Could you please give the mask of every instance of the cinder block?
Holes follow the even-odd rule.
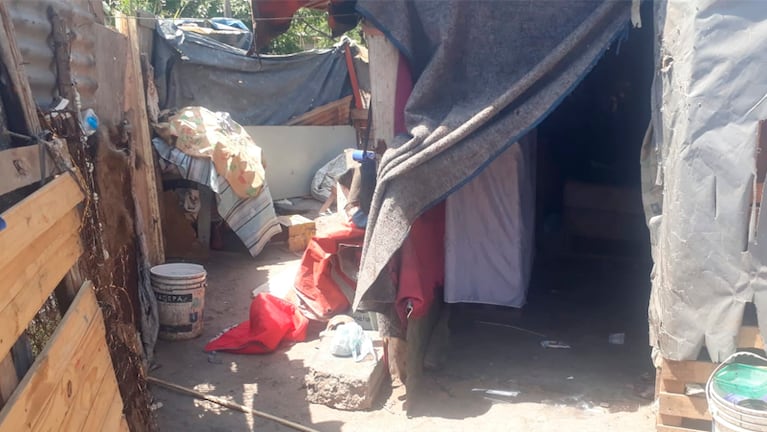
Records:
[[[321,404],[334,408],[344,410],[363,410],[370,409],[380,389],[386,374],[384,365],[382,344],[377,332],[367,332],[373,341],[378,360],[374,360],[370,355],[364,360],[357,362],[352,358],[336,357],[330,351],[330,344],[332,337],[332,333],[323,338],[315,355],[308,362],[309,371],[305,379],[307,391],[307,402]]]

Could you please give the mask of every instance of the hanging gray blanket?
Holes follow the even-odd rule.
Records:
[[[395,299],[396,289],[386,281],[382,271],[402,244],[413,221],[422,213],[468,182],[501,153],[538,124],[578,83],[628,24],[631,1],[482,1],[448,0],[441,1],[359,0],[357,10],[381,30],[409,61],[414,76],[414,87],[405,109],[406,126],[411,136],[397,140],[382,158],[368,225],[354,306],[363,310],[382,310]]]

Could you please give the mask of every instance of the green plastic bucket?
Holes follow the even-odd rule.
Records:
[[[734,354],[717,367],[708,380],[706,387],[706,395],[713,422],[713,432],[767,432],[767,359],[749,352],[742,352]],[[753,365],[734,361],[738,357],[751,359],[762,365]]]

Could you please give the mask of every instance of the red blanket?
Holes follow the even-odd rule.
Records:
[[[301,314],[294,305],[281,299],[266,293],[261,293],[256,296],[251,303],[249,320],[227,330],[209,342],[204,348],[205,352],[218,351],[242,354],[262,354],[272,352],[284,341],[296,342],[305,340],[308,323],[308,319]]]
[[[350,306],[356,284],[356,273],[359,267],[359,254],[364,237],[364,230],[360,229],[349,223],[338,221],[324,226],[310,242],[304,253],[299,271],[295,281],[295,291],[310,315],[321,320],[328,319],[337,314],[345,312]],[[342,259],[349,261],[349,268],[343,265]],[[345,256],[344,250],[351,252],[351,256]]]

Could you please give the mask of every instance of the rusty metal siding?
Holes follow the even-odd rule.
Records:
[[[91,107],[95,102],[95,93],[98,86],[96,78],[96,64],[94,54],[95,39],[93,27],[104,19],[100,1],[88,0],[8,0],[8,7],[14,26],[18,46],[22,56],[36,103],[43,108],[49,106],[56,95],[56,73],[52,40],[52,26],[47,14],[50,6],[64,19],[72,35],[71,44],[71,62],[72,76],[76,83],[80,94],[83,107]]]

